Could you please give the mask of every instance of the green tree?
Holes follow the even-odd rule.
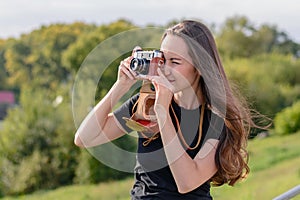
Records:
[[[86,34],[82,35],[76,42],[72,44],[66,52],[64,52],[63,57],[63,63],[66,67],[68,69],[76,73],[87,56],[97,45],[106,39],[119,33],[125,31],[136,28],[138,28],[130,22],[122,19],[117,21],[110,24],[100,26]],[[106,50],[109,54],[112,51],[114,51],[114,47],[109,47],[111,48]]]
[[[62,52],[66,50],[70,44],[76,41],[77,37],[95,28],[95,25],[88,25],[81,23],[67,24],[55,24],[47,27],[45,26],[28,34],[22,36],[18,39],[10,39],[5,45],[5,49],[1,53],[5,61],[4,65],[9,75],[9,81],[11,85],[21,88],[21,95],[19,105],[9,111],[8,115],[3,124],[3,129],[0,134],[1,148],[1,171],[1,181],[0,187],[3,193],[18,193],[29,192],[39,188],[50,188],[65,184],[71,183],[75,173],[76,159],[78,149],[74,147],[73,140],[73,136],[75,129],[70,108],[69,85],[70,74],[62,64],[61,59]],[[33,165],[41,166],[39,168],[33,167]],[[20,175],[27,169],[26,174]],[[62,98],[64,102],[59,102]]]
[[[219,35],[218,33],[217,41],[219,48],[220,52],[224,55],[231,57],[248,57],[253,54],[253,48],[254,42],[252,38],[249,36],[253,35],[254,29],[253,25],[251,23],[246,17],[242,16],[236,16],[226,19],[226,20],[222,26]]]
[[[5,48],[5,42],[4,40],[0,40],[0,90],[8,89],[7,88],[7,73],[5,67],[5,60],[4,56]]]
[[[19,89],[16,85],[12,84],[10,84],[9,79],[9,74],[6,68],[6,63],[5,54],[7,50],[9,45],[14,39],[1,40],[0,38],[0,90],[8,90],[13,91],[15,95],[15,99],[18,99],[19,93]]]
[[[287,33],[280,31],[277,27],[273,25],[263,24],[257,27],[245,16],[234,16],[225,20],[225,21],[217,35],[217,42],[221,53],[225,56],[230,58],[237,57],[250,57],[256,55],[273,52],[281,54],[291,54],[295,56],[299,56],[300,45],[295,42],[289,37]]]
[[[1,140],[0,154],[4,156],[1,160],[0,179],[0,185],[3,193],[8,194],[15,194],[34,191],[34,190],[44,188],[53,188],[62,185],[72,183],[72,180],[75,175],[76,159],[78,153],[78,149],[74,147],[73,141],[74,127],[68,97],[68,88],[57,90],[57,98],[49,98],[49,91],[41,88],[37,89],[29,89],[21,91],[20,105],[10,110],[3,124],[3,130],[0,131],[0,142]]]
[[[243,94],[248,98],[254,108],[260,112],[272,118],[274,117],[276,113],[289,106],[295,101],[300,98],[300,60],[296,60],[291,56],[279,54],[263,54],[265,55],[260,55],[249,58],[238,58],[231,60],[227,60],[224,62],[225,68],[230,80],[238,85]]]
[[[293,105],[284,109],[280,112],[276,114],[276,116],[274,120],[274,124],[275,126],[274,130],[276,134],[284,135],[291,134],[295,133],[300,130],[300,102],[298,99],[298,101],[293,103]]]
[[[74,43],[79,36],[95,28],[95,25],[88,25],[81,23],[75,23],[70,25],[62,24],[55,24],[48,27],[44,26],[26,35],[22,35],[21,38],[17,39],[8,46],[6,53],[5,51],[6,68],[9,73],[9,81],[13,84],[17,85],[20,87],[43,87],[54,90],[55,90],[61,82],[66,82],[69,77],[69,74],[67,70],[63,65],[61,59],[62,52],[66,50],[70,44]]]

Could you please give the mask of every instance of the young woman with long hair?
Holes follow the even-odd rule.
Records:
[[[247,140],[250,129],[254,124],[249,110],[245,101],[241,98],[236,96],[228,81],[212,34],[205,25],[197,21],[186,20],[166,30],[162,38],[160,50],[163,54],[164,63],[159,65],[155,74],[140,75],[129,66],[134,56],[129,57],[120,63],[117,80],[105,97],[100,101],[82,123],[75,136],[75,144],[84,147],[96,146],[113,140],[135,129],[134,123],[138,122],[138,136],[137,162],[135,169],[135,182],[131,192],[131,199],[212,199],[210,192],[210,184],[219,186],[225,184],[233,185],[238,181],[246,177],[249,172],[247,146]],[[113,108],[121,97],[133,86],[137,79],[142,79],[151,85],[155,97],[148,101],[142,99],[143,91],[134,96],[112,113]],[[143,105],[151,117],[149,125],[140,119],[138,113]]]

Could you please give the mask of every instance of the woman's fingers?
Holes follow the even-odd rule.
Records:
[[[127,63],[126,58],[123,62],[122,60],[119,67],[121,68],[119,70],[125,75],[132,80],[135,80],[135,74],[132,73],[135,73],[131,70],[130,69],[128,62]]]
[[[139,77],[143,77],[141,78],[146,79],[152,82],[156,89],[157,89],[161,86],[171,91],[171,92],[175,92],[174,87],[169,81],[166,77],[161,70],[162,69],[159,69],[157,70],[158,74],[157,76],[153,76],[145,75]]]
[[[137,46],[133,49],[132,53],[132,57],[136,51],[141,50],[143,49],[139,46]]]

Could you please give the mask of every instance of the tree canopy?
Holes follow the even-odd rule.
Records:
[[[234,16],[226,19],[217,35],[217,40],[220,50],[224,56],[233,57],[249,57],[266,53],[277,53],[286,55],[291,54],[298,57],[300,52],[300,45],[292,40],[285,32],[280,30],[274,25],[263,24],[257,27],[250,20],[244,16]]]

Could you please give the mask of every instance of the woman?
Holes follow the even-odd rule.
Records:
[[[106,95],[95,107],[82,123],[75,136],[75,144],[79,146],[88,147],[102,144],[118,138],[132,130],[125,119],[130,119],[136,111],[136,105],[140,102],[138,94],[133,97],[112,113],[112,109],[120,98],[126,93],[137,80],[141,78],[152,83],[155,89],[155,100],[152,109],[159,132],[151,135],[144,135],[143,130],[139,132],[137,163],[135,169],[135,183],[131,192],[131,199],[212,199],[210,192],[210,184],[219,185],[226,184],[233,185],[248,174],[249,170],[247,163],[248,155],[245,149],[250,125],[253,125],[247,106],[240,100],[234,96],[227,79],[212,35],[208,28],[200,22],[187,20],[182,22],[167,30],[162,38],[161,50],[164,56],[164,65],[157,69],[157,75],[139,75],[129,67],[132,56],[120,63],[117,81]]]

